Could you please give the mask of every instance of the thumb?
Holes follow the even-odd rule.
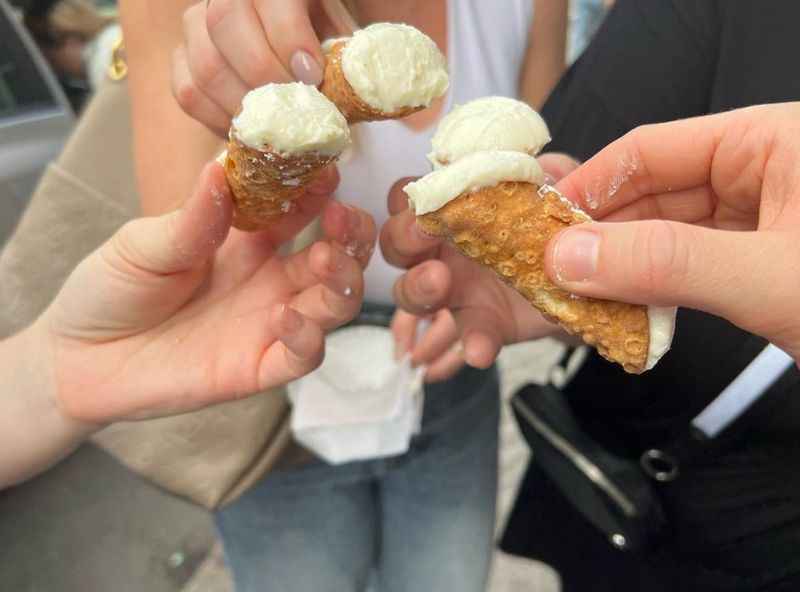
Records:
[[[784,299],[780,297],[787,280],[785,256],[795,251],[780,232],[739,232],[715,230],[697,226],[659,220],[622,223],[591,223],[564,230],[549,243],[546,255],[546,271],[554,283],[575,294],[635,303],[667,306],[681,305],[706,311],[724,317],[740,326],[759,333],[769,329],[762,311],[771,310],[770,316],[779,322]]]
[[[222,167],[213,161],[204,168],[194,192],[181,209],[162,216],[136,219],[123,226],[106,246],[106,256],[117,260],[122,259],[126,266],[154,275],[168,275],[190,270],[205,262],[225,241],[230,227],[232,215],[232,200]]]

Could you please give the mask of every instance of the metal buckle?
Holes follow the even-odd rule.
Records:
[[[678,477],[680,472],[678,461],[671,455],[661,450],[655,449],[649,449],[642,454],[640,458],[640,464],[645,473],[650,477],[659,482],[665,483],[674,481]]]

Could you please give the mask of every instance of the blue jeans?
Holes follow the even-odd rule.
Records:
[[[449,382],[428,386],[422,432],[416,437],[409,452],[404,456],[332,466],[320,462],[270,474],[241,498],[215,515],[238,592],[440,592],[485,592],[493,544],[497,467],[499,384],[496,370],[482,371],[467,368]]]

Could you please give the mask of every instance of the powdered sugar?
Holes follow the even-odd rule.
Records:
[[[624,184],[628,182],[639,169],[641,164],[638,156],[631,152],[625,152],[619,157],[615,173],[609,177],[597,178],[588,185],[584,192],[584,201],[588,209],[593,210],[600,208],[610,202],[619,191]]]

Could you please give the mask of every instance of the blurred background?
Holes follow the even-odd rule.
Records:
[[[105,453],[88,444],[60,466],[23,486],[0,492],[0,590],[80,592],[105,590],[224,592],[232,590],[210,518],[204,510],[164,492],[121,467]],[[43,170],[59,152],[88,99],[107,74],[115,44],[120,40],[115,1],[72,0],[20,1],[0,0],[0,246],[8,238]],[[546,341],[506,349],[500,361],[505,398],[526,382],[543,380],[561,353],[560,345]],[[505,405],[502,422],[498,531],[502,528],[529,454]],[[491,592],[535,590],[545,592],[558,591],[557,577],[545,566],[497,554],[491,586]],[[570,59],[575,59],[599,25],[609,2],[602,0],[572,0],[570,30]]]

